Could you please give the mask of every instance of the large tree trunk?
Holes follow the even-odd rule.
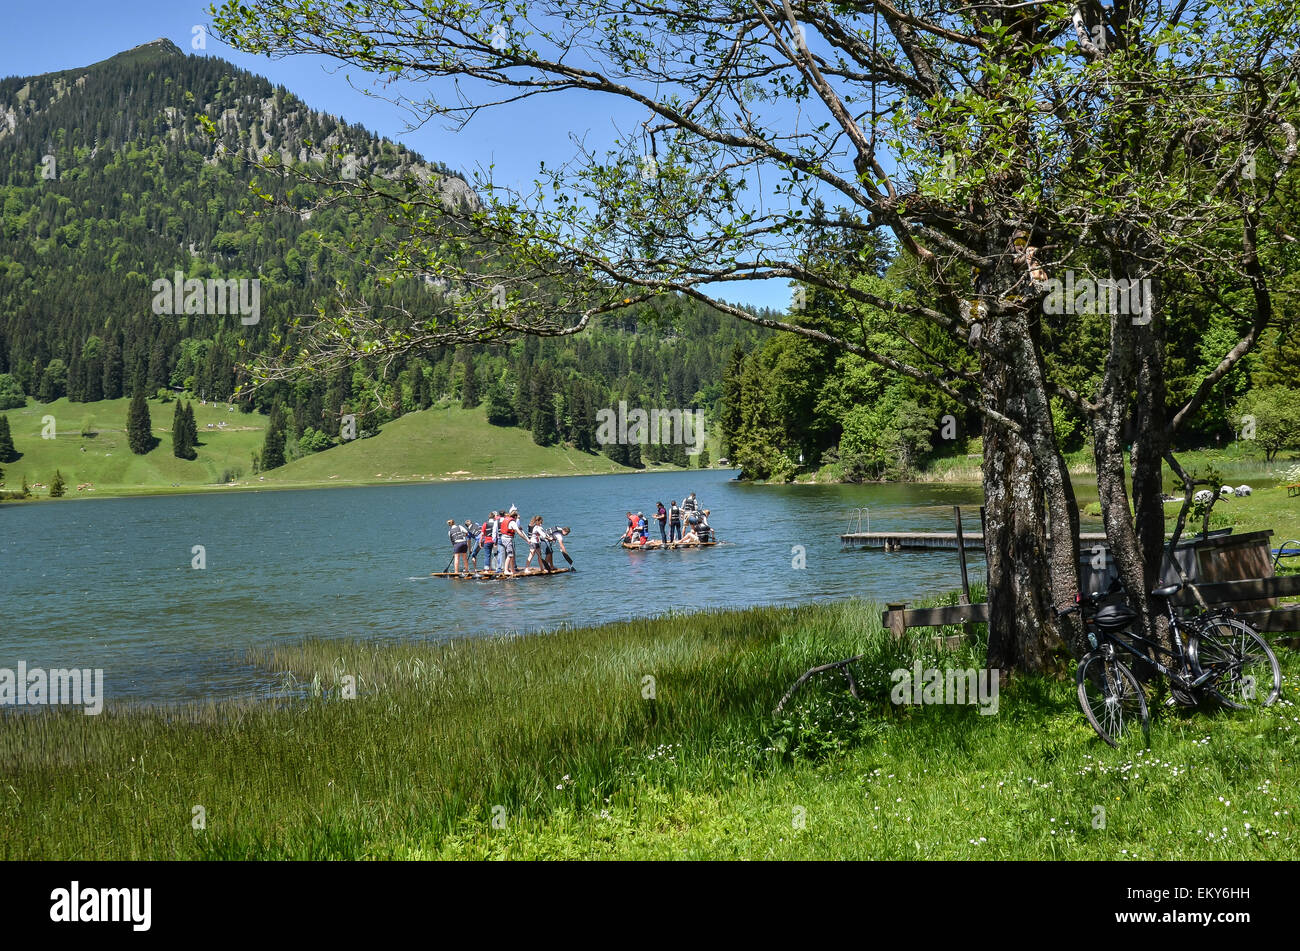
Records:
[[[1172,446],[1166,415],[1167,390],[1163,369],[1164,346],[1163,315],[1160,307],[1156,305],[1153,320],[1139,340],[1137,348],[1137,398],[1134,419],[1135,432],[1132,451],[1132,475],[1134,510],[1138,540],[1145,572],[1145,593],[1161,584],[1166,544],[1166,525],[1162,478],[1164,456]]]
[[[1098,487],[1107,537],[1120,579],[1149,637],[1166,642],[1169,634],[1158,605],[1152,605],[1147,593],[1160,584],[1164,553],[1164,518],[1161,480],[1163,457],[1168,441],[1163,417],[1165,397],[1159,320],[1136,326],[1127,314],[1118,314],[1112,319],[1111,344],[1098,403],[1100,408],[1091,417]],[[1126,430],[1132,433],[1131,463],[1133,504],[1130,508],[1124,445]],[[1129,430],[1130,395],[1136,390]]]
[[[1049,520],[1048,511],[1053,498],[1059,506],[1062,495],[1059,484],[1045,491],[1042,466],[1025,438],[986,418],[983,429],[985,517],[985,541],[989,612],[987,665],[992,669],[1045,672],[1061,646],[1052,604],[1063,535],[1067,548],[1074,540],[1067,522],[1062,530],[1059,507],[1056,520]],[[990,354],[1015,351],[1024,354],[1016,341],[1029,341],[1024,311],[1011,310],[992,315],[985,326],[988,342],[982,361],[982,394],[986,403],[1040,436],[1041,419],[1028,424],[1046,396],[1034,392],[1035,375]],[[1050,409],[1046,426],[1050,433]]]
[[[1036,338],[1035,299],[1019,297],[1019,306],[1014,305],[1022,278],[1014,261],[1005,257],[989,280],[1002,285],[1002,291],[991,295],[1003,305],[988,313],[981,372],[983,399],[1022,427],[1019,435],[986,421],[984,428],[986,527],[985,549],[989,568],[989,666],[1044,672],[1062,645],[1062,634],[1068,637],[1076,657],[1083,651],[1082,625],[1061,626],[1052,608],[1073,602],[1078,589],[1078,512],[1067,467],[1056,443],[1045,370]]]
[[[1039,672],[1047,669],[1052,655],[1059,644],[1051,623],[1045,524],[1041,491],[1027,444],[1016,435],[986,420],[983,427],[985,519],[984,531],[989,609],[987,666],[991,669]]]

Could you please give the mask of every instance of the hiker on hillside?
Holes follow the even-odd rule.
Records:
[[[461,573],[463,564],[466,571],[468,570],[468,534],[464,526],[458,524],[452,519],[447,519],[449,539],[453,548],[454,573]]]

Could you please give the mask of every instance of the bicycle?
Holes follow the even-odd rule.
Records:
[[[1140,724],[1144,744],[1149,744],[1149,712],[1141,683],[1117,655],[1117,648],[1131,654],[1169,679],[1172,691],[1168,702],[1197,707],[1208,698],[1232,710],[1271,705],[1280,694],[1281,670],[1268,644],[1246,623],[1224,612],[1207,612],[1191,618],[1179,617],[1170,598],[1185,586],[1176,583],[1153,590],[1151,595],[1164,599],[1174,647],[1170,649],[1130,629],[1139,616],[1125,601],[1103,603],[1116,592],[1076,595],[1076,604],[1056,611],[1058,618],[1077,610],[1083,618],[1091,650],[1080,659],[1076,673],[1079,702],[1088,721],[1103,740],[1117,748],[1126,728],[1136,720]],[[1153,657],[1119,634],[1124,633],[1153,652]],[[1261,684],[1267,676],[1269,690],[1261,693]]]

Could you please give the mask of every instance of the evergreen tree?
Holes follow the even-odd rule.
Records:
[[[0,415],[0,462],[15,462],[19,457],[12,439],[9,421],[6,415]]]
[[[590,452],[596,450],[595,429],[595,411],[592,406],[588,387],[580,381],[574,381],[570,404],[572,438],[575,448],[581,451]]]
[[[498,426],[513,426],[516,421],[515,411],[508,386],[504,380],[498,380],[489,391],[487,405],[487,419],[490,424]]]
[[[286,422],[281,404],[277,402],[273,407],[266,433],[260,461],[261,471],[268,471],[285,465],[285,435],[284,430]]]
[[[604,444],[603,451],[606,456],[616,463],[623,465],[629,465],[628,445],[615,441]]]
[[[468,409],[478,406],[480,402],[477,389],[476,373],[472,353],[467,352],[464,363],[464,378],[461,395],[461,404],[463,408]]]
[[[122,397],[123,387],[123,359],[121,349],[118,343],[116,333],[109,336],[104,359],[102,381],[102,395],[104,399],[116,399]]]
[[[173,455],[177,458],[189,460],[196,458],[190,420],[187,415],[185,405],[182,401],[177,400],[173,418],[172,431]]]
[[[745,353],[738,343],[733,349],[728,365],[724,374],[721,388],[720,415],[719,421],[725,443],[733,448],[743,426],[742,413]]]
[[[707,446],[703,446],[698,456],[698,467],[702,469],[710,468],[710,456]]]
[[[432,404],[429,385],[423,361],[417,361],[413,371],[413,387],[412,398],[418,410],[427,410]]]
[[[41,402],[49,403],[65,395],[67,391],[68,377],[68,369],[63,360],[56,358],[49,362],[42,374],[38,397]]]
[[[187,401],[185,411],[185,423],[187,431],[187,436],[188,444],[192,449],[198,446],[198,437],[197,426],[194,412],[191,403]]]
[[[550,376],[543,370],[539,370],[531,379],[531,426],[533,441],[540,446],[553,445],[557,440],[558,435],[555,419],[554,399]]]
[[[56,469],[56,474],[50,486],[49,494],[51,498],[60,498],[65,494],[66,488],[66,484],[60,470]]]
[[[154,442],[151,430],[151,418],[143,390],[137,390],[129,406],[127,422],[127,437],[131,451],[136,454],[146,454],[152,450]]]

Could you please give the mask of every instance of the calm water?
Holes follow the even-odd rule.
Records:
[[[268,686],[266,674],[243,663],[246,647],[302,638],[436,639],[579,625],[685,609],[840,599],[912,600],[959,586],[957,553],[841,551],[838,535],[848,527],[850,508],[869,506],[872,529],[952,530],[952,504],[963,505],[967,530],[978,530],[979,488],[935,485],[761,487],[739,484],[728,471],[710,471],[126,499],[78,500],[0,508],[0,666],[103,667],[107,698],[164,702],[255,695]],[[550,579],[493,583],[429,578],[450,561],[445,519],[485,519],[490,509],[511,505],[574,529],[566,542],[579,571]],[[615,547],[630,506],[651,515],[656,501],[679,499],[694,490],[725,545],[705,550],[640,553]],[[190,567],[194,545],[206,547],[206,570]],[[795,544],[806,548],[806,570],[791,568]],[[982,559],[972,557],[973,579],[982,578]]]

